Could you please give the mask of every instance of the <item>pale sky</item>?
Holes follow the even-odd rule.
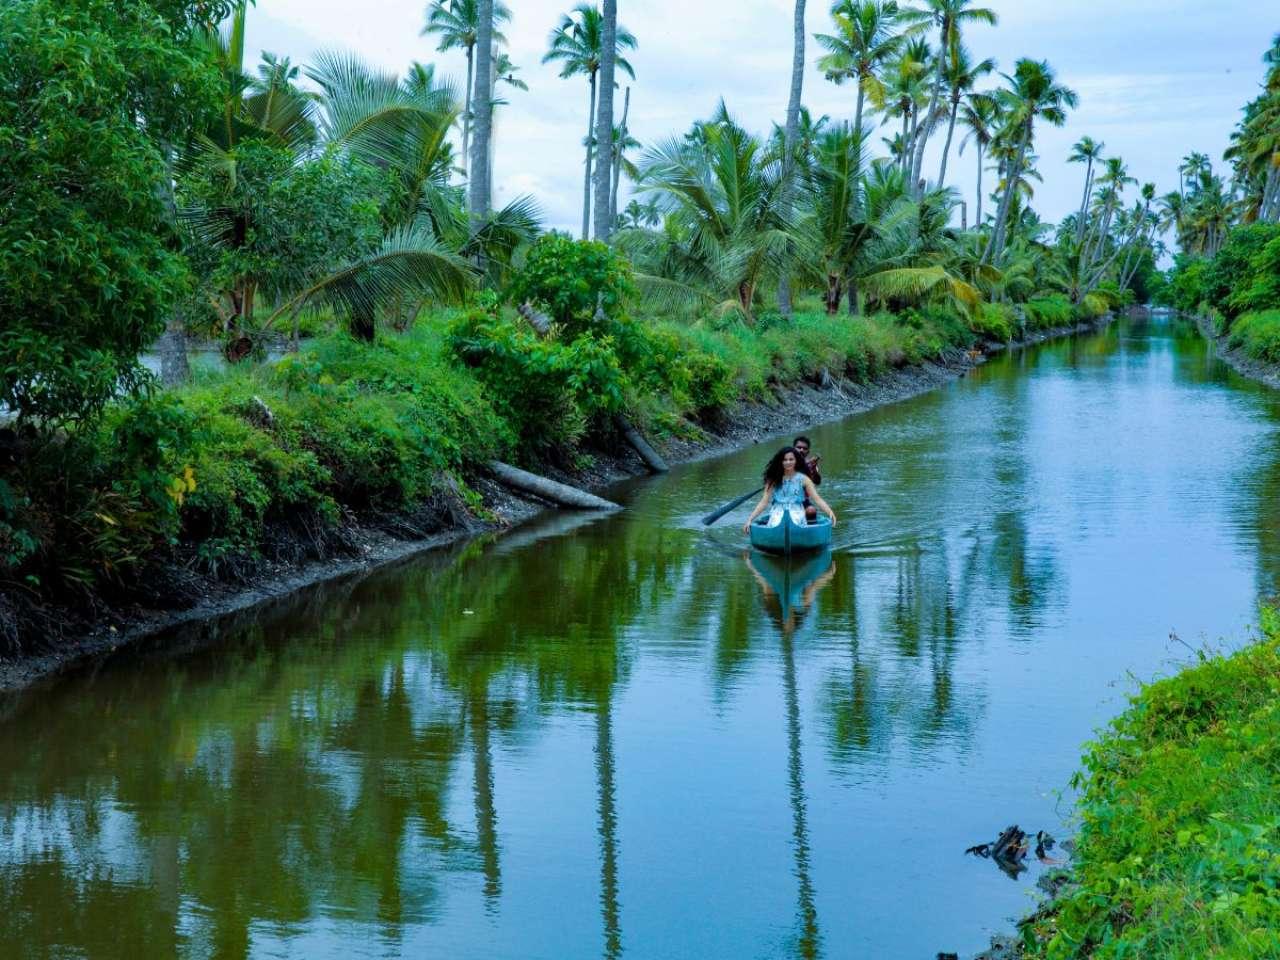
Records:
[[[973,26],[966,37],[976,57],[996,57],[1001,71],[1010,72],[1017,57],[1047,58],[1063,82],[1080,93],[1080,104],[1063,129],[1045,128],[1036,140],[1044,181],[1033,204],[1045,219],[1055,221],[1078,207],[1084,169],[1065,163],[1072,142],[1086,134],[1105,141],[1108,154],[1123,156],[1139,181],[1153,180],[1161,192],[1176,188],[1178,159],[1193,149],[1208,153],[1218,165],[1242,106],[1257,93],[1263,74],[1260,58],[1280,26],[1280,3],[1272,0],[1046,0],[986,0],[1001,15],[999,27]],[[643,145],[685,130],[693,120],[709,115],[722,95],[739,121],[762,133],[785,114],[792,49],[793,0],[619,0],[619,21],[637,35],[640,48],[628,55],[638,75],[632,93],[631,132]],[[550,31],[573,0],[508,0],[514,19],[505,29],[511,56],[531,90],[527,93],[503,87],[508,104],[496,117],[495,204],[530,193],[539,201],[549,226],[576,230],[581,216],[582,143],[587,124],[586,79],[561,80],[554,67],[540,65]],[[420,36],[426,0],[260,0],[249,12],[247,50],[263,49],[305,63],[317,49],[346,49],[385,69],[401,72],[413,59],[433,63],[462,83],[466,62],[460,53],[437,54],[434,40]],[[814,66],[818,52],[811,34],[829,31],[828,2],[809,0],[804,103],[816,114],[851,120],[855,89],[826,82]],[[957,158],[953,147],[947,183],[962,189],[972,212],[976,173],[973,150]],[[926,160],[926,175],[936,178],[940,146]]]

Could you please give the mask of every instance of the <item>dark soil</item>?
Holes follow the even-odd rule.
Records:
[[[0,651],[25,650],[21,655],[0,656],[0,692],[19,690],[84,662],[181,626],[246,611],[309,586],[350,576],[487,531],[509,529],[554,506],[511,492],[485,476],[468,479],[482,497],[487,517],[478,520],[465,509],[459,498],[444,494],[408,514],[348,518],[337,531],[327,531],[322,539],[308,529],[283,529],[273,536],[267,560],[214,579],[172,562],[157,566],[109,601],[96,600],[79,608],[50,605],[20,588],[0,589]],[[743,404],[712,423],[703,425],[698,439],[671,439],[657,445],[670,464],[709,458],[755,443],[921,394],[961,377],[986,359],[987,353],[955,351],[943,360],[895,370],[867,385],[832,380],[828,386],[803,384],[781,391],[772,402]],[[592,465],[571,475],[551,473],[557,479],[593,490],[647,473],[638,456],[627,447],[592,452]],[[988,344],[988,354],[1095,329],[1100,324],[1085,324],[1038,333],[1014,345]]]

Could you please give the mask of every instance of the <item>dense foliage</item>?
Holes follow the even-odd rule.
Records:
[[[1280,755],[1280,622],[1273,611],[1263,611],[1264,642],[1234,655],[1205,657],[1197,666],[1143,688],[1128,708],[1088,750],[1079,784],[1085,788],[1079,806],[1082,823],[1074,864],[1079,885],[1045,915],[1024,927],[1027,956],[1037,958],[1111,960],[1139,956],[1192,960],[1208,957],[1240,958],[1280,956]]]
[[[590,82],[587,193],[595,188],[595,228],[611,245],[542,232],[537,204],[520,196],[498,211],[473,204],[493,191],[465,179],[489,146],[496,89],[525,90],[497,29],[511,17],[504,5],[443,0],[428,7],[428,31],[444,48],[464,51],[470,68],[461,91],[428,63],[387,74],[348,54],[321,53],[305,66],[268,53],[255,68],[244,60],[248,1],[17,0],[0,10],[0,91],[12,117],[0,129],[14,179],[0,194],[0,311],[0,401],[23,421],[0,435],[0,580],[61,599],[122,591],[139,568],[244,574],[265,560],[331,549],[352,515],[406,513],[464,484],[484,456],[574,464],[616,444],[621,417],[657,437],[696,435],[740,400],[768,401],[781,385],[868,379],[893,367],[1098,316],[1146,287],[1153,250],[1149,193],[1124,210],[1124,165],[1112,157],[1074,228],[1062,227],[1054,243],[1029,204],[1037,130],[1063,121],[1077,98],[1045,62],[1023,57],[994,88],[977,90],[996,65],[970,59],[962,35],[997,18],[968,0],[922,0],[919,6],[840,0],[821,57],[828,78],[860,89],[853,122],[798,112],[790,133],[757,134],[736,121],[725,103],[681,134],[650,146],[633,166],[625,100],[610,150],[596,129],[613,108],[595,78],[631,68],[619,55],[637,44],[611,11],[582,5],[553,32],[549,59]],[[165,330],[163,357],[180,380],[187,337],[218,344],[231,369],[141,400],[139,356]],[[977,215],[971,228],[943,164],[934,181],[920,167],[933,136],[979,145]],[[877,155],[863,120],[872,113],[903,128],[887,155]],[[993,195],[982,196],[983,160],[994,166]],[[623,173],[637,195],[618,215]]]
[[[166,152],[213,102],[212,74],[184,22],[200,13],[195,4],[167,4],[160,10],[144,0],[15,0],[0,7],[0,145],[6,167],[0,193],[0,353],[0,402],[26,418],[49,423],[82,419],[98,411],[117,391],[136,391],[146,381],[137,357],[160,333],[174,302],[190,281],[186,263],[176,250],[173,209],[166,201]]]

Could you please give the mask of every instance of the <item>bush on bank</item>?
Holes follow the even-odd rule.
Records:
[[[482,293],[471,308],[422,316],[407,332],[385,331],[370,345],[340,332],[325,333],[279,361],[206,374],[185,387],[113,403],[98,420],[60,433],[0,430],[0,590],[87,603],[131,598],[140,582],[157,585],[185,572],[247,578],[265,559],[299,560],[341,546],[347,519],[407,516],[440,496],[467,496],[466,480],[477,464],[498,455],[536,467],[547,460],[579,462],[585,451],[617,447],[616,414],[625,413],[653,435],[694,433],[739,401],[770,402],[778,388],[835,377],[859,382],[972,345],[977,338],[1007,340],[1024,331],[1065,325],[1081,313],[1060,296],[1042,295],[1019,307],[986,305],[974,319],[941,302],[856,318],[802,309],[791,317],[713,313],[691,321],[634,318],[627,310],[634,293],[629,264],[607,247],[550,234],[533,245],[503,304],[494,293]],[[551,331],[540,333],[512,305],[530,303],[552,319]]]
[[[1254,223],[1233,228],[1216,257],[1209,258],[1179,255],[1171,272],[1165,298],[1170,305],[1185,312],[1217,316],[1220,333],[1228,332],[1240,316],[1280,308],[1280,223]]]
[[[1230,656],[1204,657],[1199,664],[1141,689],[1126,712],[1088,749],[1078,784],[1084,787],[1079,806],[1082,822],[1075,862],[1079,886],[1024,929],[1026,956],[1051,960],[1158,957],[1164,960],[1280,957],[1280,617],[1272,610],[1263,610],[1263,642]]]

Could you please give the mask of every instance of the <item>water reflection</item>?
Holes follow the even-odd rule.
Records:
[[[753,483],[760,466],[752,452],[677,470],[672,478],[618,491],[629,511],[606,519],[557,514],[499,541],[481,541],[185,635],[172,658],[120,661],[0,707],[0,956],[354,957],[441,954],[463,957],[929,955],[982,941],[973,918],[1016,914],[1024,893],[999,888],[958,851],[1013,819],[1051,826],[1080,742],[1115,706],[1112,680],[1164,664],[1166,632],[1226,631],[1280,581],[1280,414],[1275,399],[1228,376],[1182,325],[1135,325],[990,363],[956,387],[812,432],[843,520],[833,551],[789,562],[747,552],[727,526],[704,535],[695,518]]]

